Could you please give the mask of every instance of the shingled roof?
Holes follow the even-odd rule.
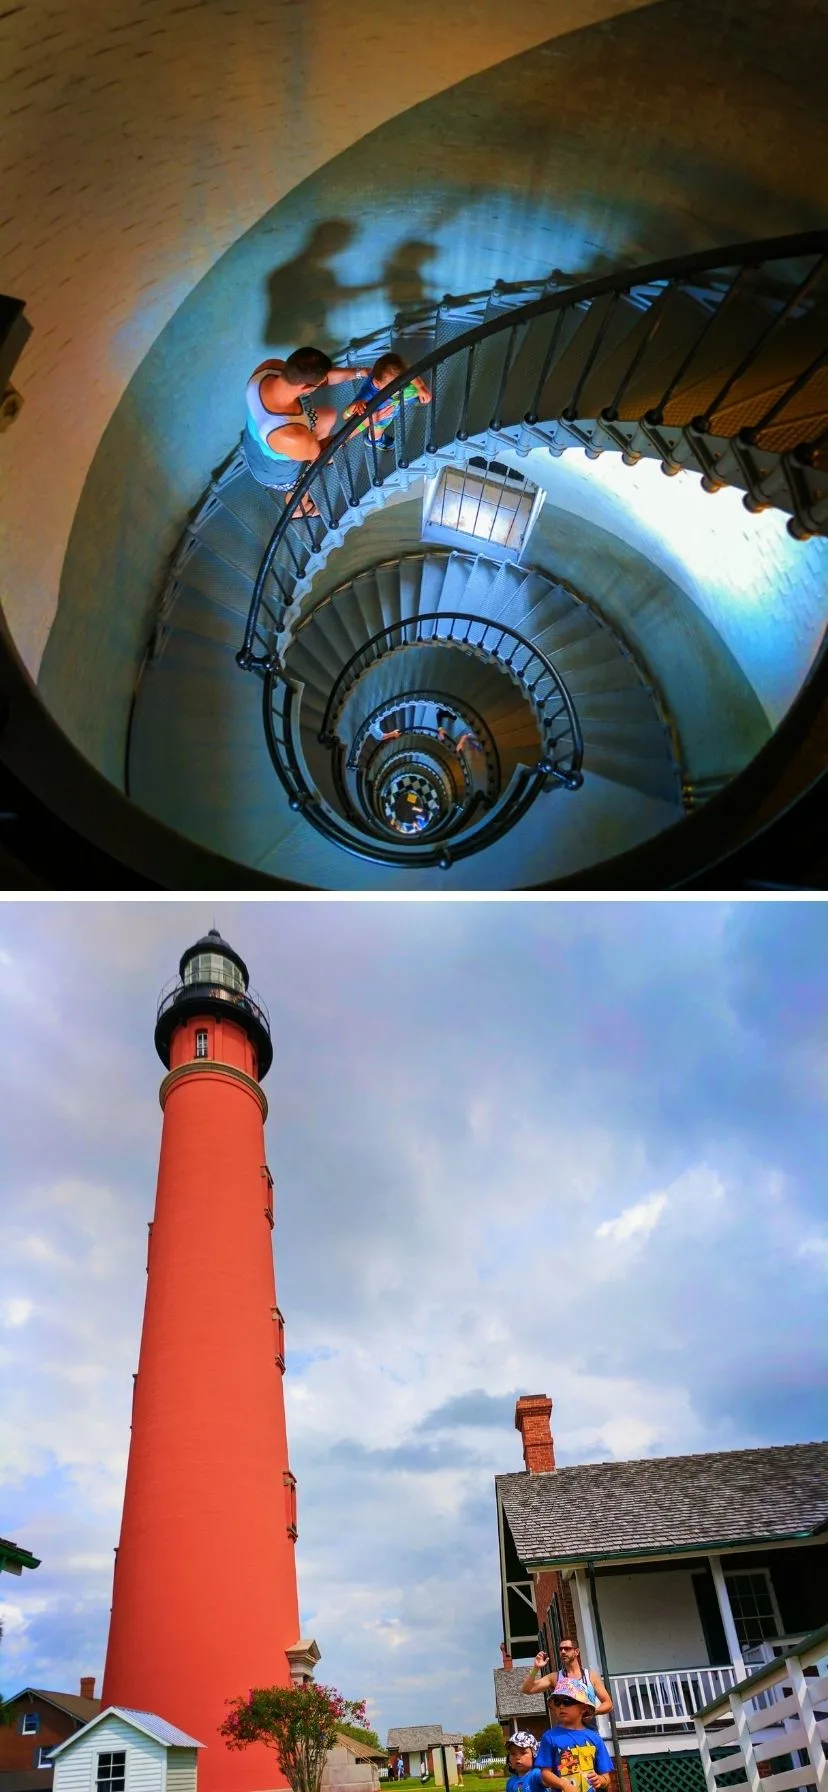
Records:
[[[493,1669],[495,1692],[495,1708],[497,1719],[504,1720],[519,1716],[543,1717],[547,1709],[543,1693],[524,1694],[519,1690],[528,1670],[529,1663],[518,1669]]]
[[[705,1454],[579,1465],[539,1474],[514,1473],[496,1477],[500,1500],[521,1562],[581,1562],[585,1559],[720,1547],[809,1536],[828,1524],[828,1442],[820,1442]]]
[[[442,1744],[453,1746],[462,1742],[462,1735],[458,1733],[444,1733],[441,1725],[432,1724],[391,1729],[388,1732],[388,1749],[403,1753],[414,1752]]]
[[[80,1724],[85,1724],[100,1713],[101,1701],[95,1698],[88,1698],[78,1695],[56,1691],[26,1687],[20,1694],[14,1695],[15,1699],[29,1695],[44,1700],[74,1719]]]

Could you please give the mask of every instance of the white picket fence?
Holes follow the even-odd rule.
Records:
[[[775,1660],[708,1705],[694,1720],[708,1792],[720,1792],[720,1778],[741,1769],[748,1792],[795,1792],[799,1788],[817,1788],[817,1792],[828,1792],[828,1627],[807,1638],[795,1654]]]

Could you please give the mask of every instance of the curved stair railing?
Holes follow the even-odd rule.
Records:
[[[376,633],[350,657],[339,673],[330,692],[319,733],[320,743],[333,749],[337,744],[337,724],[353,686],[371,666],[400,648],[426,643],[452,644],[498,666],[513,677],[534,708],[543,741],[543,757],[537,767],[547,781],[575,791],[582,785],[583,738],[572,699],[562,678],[548,657],[517,631],[499,622],[490,622],[470,613],[433,611],[402,619]]]
[[[274,674],[281,666],[277,644],[290,610],[324,560],[386,483],[402,483],[414,467],[431,468],[476,437],[523,454],[543,445],[556,455],[579,446],[593,459],[606,450],[619,451],[627,464],[656,457],[666,474],[695,469],[710,494],[729,484],[742,489],[748,510],[776,507],[789,513],[788,528],[797,540],[828,532],[828,317],[824,309],[828,231],[815,231],[676,258],[573,286],[556,287],[528,303],[509,305],[507,288],[493,290],[496,314],[440,343],[440,324],[455,325],[448,297],[432,316],[438,343],[337,433],[303,475],[277,521],[256,578],[238,663],[242,669]],[[374,413],[418,374],[430,383],[433,401],[410,414],[399,404],[389,447],[374,427]],[[309,497],[319,516],[303,514]]]
[[[287,794],[290,808],[297,812],[324,838],[358,858],[389,867],[438,867],[445,870],[458,861],[493,844],[522,819],[546,783],[546,773],[539,768],[517,767],[494,810],[474,822],[472,805],[449,821],[462,820],[464,832],[448,840],[442,837],[421,846],[414,840],[397,847],[366,831],[366,818],[356,810],[353,824],[339,817],[317,792],[302,755],[295,715],[300,693],[289,678],[271,673],[266,679],[263,714],[267,744],[276,772]],[[474,798],[474,810],[483,806]]]
[[[343,666],[331,687],[318,736],[320,743],[334,752],[333,784],[346,812],[345,825],[317,790],[307,768],[301,746],[298,712],[300,690],[281,666],[271,668],[265,683],[264,707],[266,736],[273,763],[291,805],[326,838],[376,862],[392,865],[437,865],[443,868],[494,843],[525,814],[537,795],[559,786],[574,792],[582,786],[583,738],[575,707],[563,679],[547,656],[515,630],[499,622],[487,622],[469,613],[436,611],[405,618],[370,637]],[[491,807],[475,792],[466,806],[458,804],[439,830],[441,844],[409,841],[402,847],[366,840],[364,830],[371,811],[368,794],[357,808],[349,796],[345,772],[357,768],[356,752],[366,732],[362,727],[349,747],[339,738],[336,727],[353,689],[372,667],[408,646],[435,644],[455,648],[498,668],[511,678],[531,705],[541,735],[542,755],[533,766],[519,766],[505,791]],[[385,699],[384,708],[411,700],[409,695]],[[490,812],[472,826],[473,814],[485,806]],[[450,830],[462,827],[462,835]]]

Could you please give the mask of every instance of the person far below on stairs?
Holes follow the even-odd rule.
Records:
[[[307,345],[292,352],[286,360],[270,359],[260,364],[248,380],[246,390],[247,419],[241,439],[242,455],[255,481],[273,491],[283,493],[286,504],[309,463],[316,461],[339,422],[335,408],[311,403],[311,396],[321,389],[368,377],[366,368],[334,368],[328,354]],[[308,493],[300,506],[304,515],[320,514]]]
[[[548,1656],[543,1651],[536,1655],[520,1689],[522,1694],[529,1695],[555,1687],[562,1675],[579,1684],[582,1688],[586,1710],[583,1718],[584,1728],[597,1728],[597,1716],[610,1713],[612,1709],[612,1701],[601,1678],[591,1671],[587,1673],[583,1668],[578,1648],[571,1640],[564,1638],[559,1645],[561,1675],[554,1668],[547,1674],[542,1673],[543,1668],[551,1666]]]
[[[396,353],[384,353],[376,362],[357,392],[356,399],[343,410],[343,421],[363,416],[369,404],[382,390],[407,371],[409,365]],[[405,387],[374,412],[372,418],[359,424],[353,433],[357,435],[367,432],[372,420],[375,429],[382,428],[380,446],[392,448],[394,439],[393,422],[401,401],[416,399],[422,404],[428,404],[431,400],[430,390],[422,378],[416,376]]]

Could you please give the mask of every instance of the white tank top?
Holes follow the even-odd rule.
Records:
[[[278,461],[289,461],[295,457],[280,453],[269,445],[266,437],[273,431],[288,424],[307,423],[302,410],[298,413],[276,413],[267,409],[263,403],[260,392],[261,382],[277,370],[266,369],[251,376],[246,386],[246,402],[251,431],[266,454]]]

